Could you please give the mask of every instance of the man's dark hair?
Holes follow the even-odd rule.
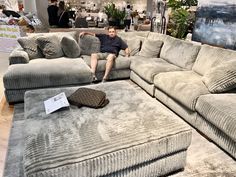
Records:
[[[57,2],[57,0],[51,0],[51,3]]]
[[[107,30],[112,29],[116,30],[116,27],[114,26],[109,26],[107,29]]]

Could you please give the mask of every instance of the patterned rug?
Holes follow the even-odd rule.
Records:
[[[198,131],[193,130],[193,135],[192,142],[188,150],[187,161],[186,167],[185,167],[184,171],[179,172],[171,175],[171,176],[176,177],[221,177],[232,177],[236,176],[236,161],[234,160],[217,146],[207,140],[197,132]],[[15,107],[14,116],[9,143],[8,153],[6,161],[5,168],[4,177],[23,177],[22,161],[23,161],[22,155],[23,145],[22,136],[23,138],[24,120],[24,104],[16,104]]]

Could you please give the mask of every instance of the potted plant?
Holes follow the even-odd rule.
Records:
[[[192,6],[196,6],[198,1],[196,0],[184,0],[180,1],[176,0],[169,0],[168,3],[168,7],[172,8],[171,9],[171,12],[169,22],[167,28],[167,33],[172,36],[178,38],[182,39],[186,37],[187,34],[192,27],[195,21],[195,14],[189,11],[189,8]]]
[[[116,8],[114,3],[110,3],[105,6],[104,7],[104,11],[106,14],[108,18],[109,24],[111,26],[115,26],[119,28],[124,28],[124,19],[126,15],[125,11],[124,10],[120,10],[117,8]]]

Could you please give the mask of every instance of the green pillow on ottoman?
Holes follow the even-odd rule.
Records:
[[[37,40],[36,39],[38,45],[43,52],[43,53],[47,59],[58,58],[64,56],[64,54],[62,50],[60,42],[58,38],[59,37],[52,35],[54,36],[46,36],[38,37]]]
[[[217,66],[212,68],[207,72],[205,73],[203,77],[203,81],[208,88],[211,93],[216,93],[225,92],[230,90],[236,88],[236,60],[232,60],[223,63]]]

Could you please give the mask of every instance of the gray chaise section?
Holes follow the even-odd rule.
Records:
[[[91,83],[92,79],[92,73],[90,69],[82,59],[78,58],[79,59],[63,58],[56,59],[36,59],[32,60],[27,64],[22,64],[10,65],[8,69],[6,74],[4,75],[3,80],[5,88],[6,97],[8,102],[14,102],[19,101],[19,98],[22,98],[25,90],[53,87],[60,87],[74,85],[79,85]],[[19,95],[15,98],[12,94],[16,94]]]

